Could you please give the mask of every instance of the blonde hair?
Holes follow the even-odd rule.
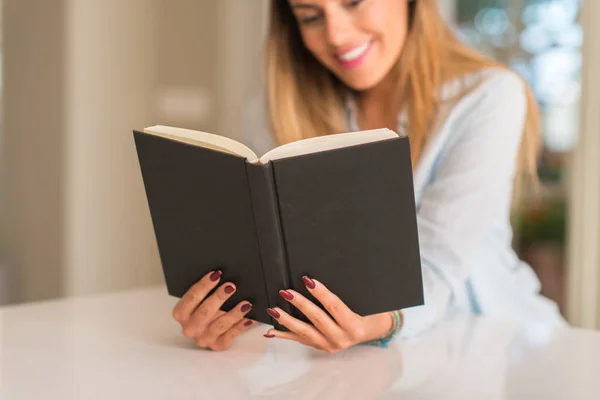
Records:
[[[266,65],[267,103],[271,128],[281,144],[313,136],[349,131],[345,115],[345,98],[352,92],[316,59],[304,46],[296,20],[287,0],[272,0],[266,52]],[[413,169],[417,164],[430,135],[440,101],[439,94],[442,83],[488,67],[507,69],[504,65],[483,56],[460,42],[439,14],[436,0],[418,0],[409,2],[409,26],[404,48],[394,69],[397,74],[398,93],[407,109]],[[515,183],[517,187],[523,177],[537,184],[537,155],[539,148],[539,118],[537,104],[529,88],[525,83],[527,102],[527,115],[520,146]],[[467,93],[470,88],[465,88],[460,96]]]

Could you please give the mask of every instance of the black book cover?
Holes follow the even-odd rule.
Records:
[[[423,295],[409,144],[408,138],[402,137],[276,160],[264,165],[248,163],[246,158],[134,131],[134,137],[147,198],[169,295],[180,297],[209,270],[222,269],[223,281],[236,283],[237,290],[221,309],[227,311],[243,300],[251,301],[253,308],[246,317],[273,325],[273,320],[266,312],[267,307],[279,306],[300,319],[307,320],[278,294],[279,289],[293,289],[312,299],[300,278],[305,274],[324,283],[358,314],[367,315],[423,304]]]
[[[423,291],[410,151],[407,136],[273,161],[276,191],[280,207],[280,217],[286,252],[286,263],[291,288],[311,298],[301,279],[305,274],[322,282],[354,311],[361,315],[369,315],[423,304]]]
[[[247,317],[261,322],[272,323],[265,309],[271,306],[267,296],[252,207],[252,203],[246,171],[246,162],[243,158],[135,131],[135,143],[168,293],[179,298],[198,280],[212,270],[220,269],[224,274],[221,282],[230,281],[236,284],[236,291],[221,309],[228,311],[243,300],[249,301],[254,305]]]

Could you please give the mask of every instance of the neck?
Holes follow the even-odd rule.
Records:
[[[373,87],[367,90],[362,92],[359,96],[359,101],[362,103],[368,103],[389,104],[393,102],[397,101],[396,96],[396,89],[394,85],[395,81],[389,73],[385,78]]]
[[[374,87],[360,93],[356,96],[357,114],[357,119],[361,129],[372,129],[386,127],[395,131],[397,129],[396,125],[397,117],[401,105],[396,84],[397,80],[390,73],[380,82]]]

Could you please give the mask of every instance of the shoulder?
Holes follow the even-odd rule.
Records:
[[[491,68],[482,71],[482,81],[476,91],[479,91],[481,99],[485,101],[485,104],[491,105],[506,104],[512,104],[514,108],[526,108],[526,85],[524,79],[515,72],[508,69]]]
[[[527,100],[526,83],[517,73],[508,69],[492,68],[486,68],[446,83],[442,89],[441,102],[438,124],[438,128],[450,137],[450,141],[458,140],[465,135],[491,136],[496,135],[521,137],[527,113]]]
[[[458,108],[462,108],[481,111],[490,108],[501,107],[510,109],[517,112],[525,110],[527,101],[526,89],[526,85],[523,79],[515,72],[509,69],[495,68],[485,68],[462,76],[445,83],[441,89],[441,99],[443,104],[448,104]],[[470,107],[464,107],[466,103]]]
[[[505,154],[512,154],[516,152],[523,134],[527,112],[527,99],[525,82],[517,73],[499,68],[488,68],[459,78],[443,85],[442,98],[430,146],[432,161],[456,151],[485,154],[487,150]]]

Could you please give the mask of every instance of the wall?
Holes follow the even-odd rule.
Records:
[[[568,309],[567,315],[570,323],[579,327],[593,329],[600,329],[600,177],[598,173],[600,169],[600,98],[600,77],[598,73],[600,66],[600,43],[597,39],[600,34],[600,27],[596,18],[600,13],[600,3],[596,1],[587,1],[582,4],[581,21],[584,30],[581,108],[579,137],[572,153],[568,170],[569,178],[568,253],[567,283]]]
[[[5,0],[3,6],[3,104],[1,157],[0,161],[1,185],[0,190],[1,202],[0,237],[3,262],[10,270],[11,286],[15,299],[52,298],[62,293],[63,287],[61,276],[64,218],[62,205],[64,182],[61,173],[63,150],[65,81],[64,68],[65,41],[63,28],[65,23],[64,9],[66,4],[61,0],[47,1],[23,1]]]
[[[155,66],[157,86],[154,92],[155,97],[152,105],[155,111],[155,119],[162,124],[214,132],[218,125],[217,100],[216,96],[219,89],[219,73],[224,67],[219,64],[219,52],[222,40],[219,28],[219,4],[224,3],[229,4],[232,0],[220,1],[176,0],[160,0],[157,5],[157,10],[160,17],[156,19],[154,42],[155,46],[152,62]]]
[[[152,123],[151,102],[155,84],[154,59],[154,40],[157,12],[157,2],[153,0],[106,0],[100,1],[68,0],[66,10],[67,49],[65,67],[66,86],[65,115],[65,134],[63,144],[65,164],[60,172],[65,180],[63,210],[65,227],[63,248],[64,260],[62,273],[65,284],[64,294],[71,295],[128,288],[158,282],[160,277],[159,265],[136,161],[131,132],[135,128],[142,128]]]
[[[19,296],[13,300],[27,301],[124,289],[162,282],[162,273],[131,134],[132,129],[160,123],[206,130],[236,136],[242,108],[241,98],[252,81],[254,54],[258,57],[257,38],[262,28],[261,7],[252,2],[236,0],[28,0],[4,0],[4,117],[2,121],[2,146],[0,193],[0,252],[12,267],[12,285]],[[244,52],[230,51],[235,46]]]

